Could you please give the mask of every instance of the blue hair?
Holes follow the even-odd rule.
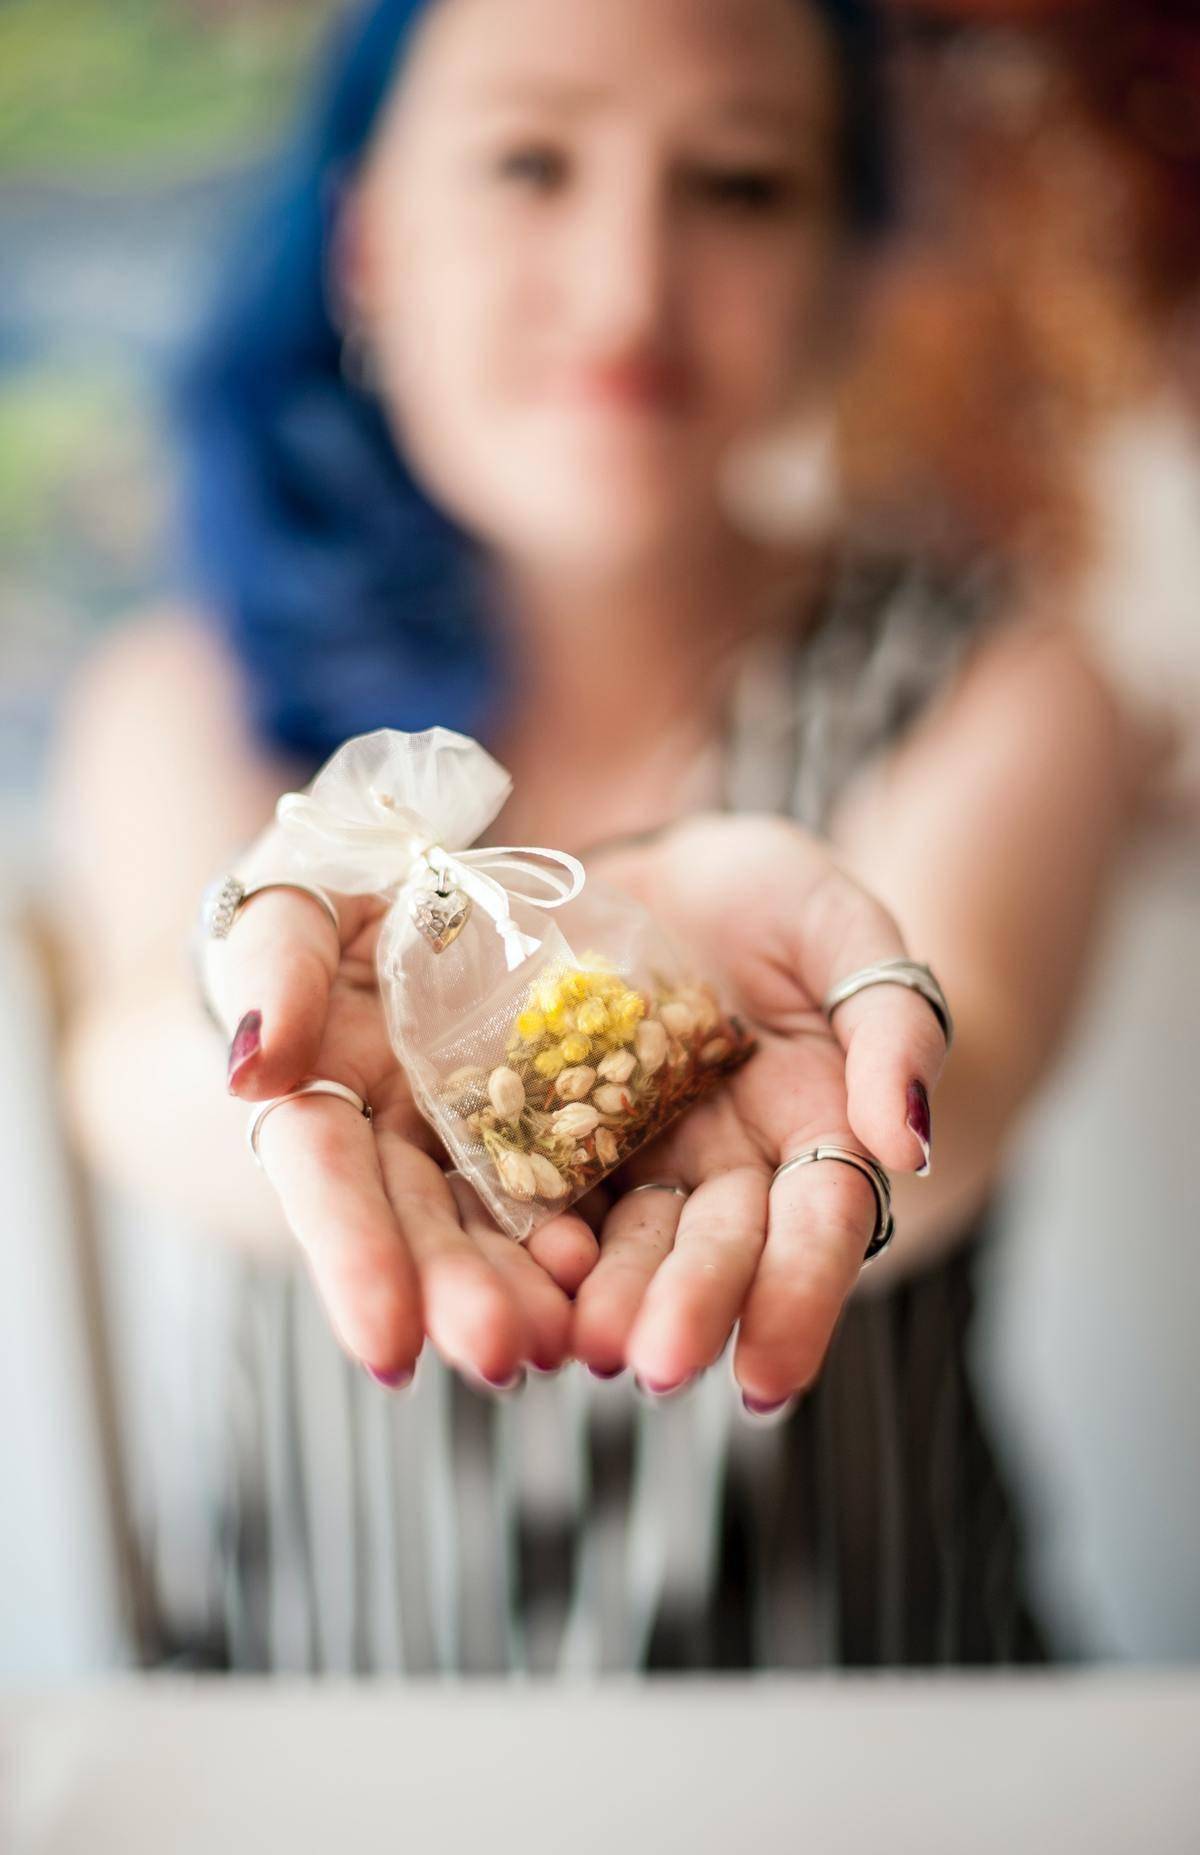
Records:
[[[251,725],[263,743],[317,764],[347,737],[382,726],[419,730],[438,722],[487,740],[506,707],[512,669],[484,597],[483,557],[463,531],[435,506],[413,478],[377,401],[347,380],[327,292],[327,253],[339,193],[361,157],[412,32],[431,0],[375,0],[343,21],[319,91],[286,152],[253,224],[229,263],[216,309],[177,377],[173,406],[182,435],[184,540],[190,579],[229,643],[244,675]],[[875,22],[862,0],[811,0],[831,25],[845,72],[844,169],[853,222],[869,233],[887,217]]]

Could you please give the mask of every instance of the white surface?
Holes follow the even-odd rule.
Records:
[[[78,1262],[76,1215],[59,1127],[48,1007],[37,962],[14,921],[0,915],[0,1164],[5,1186],[0,1222],[0,1489],[0,1681],[60,1679],[105,1669],[123,1658],[121,1597]],[[9,896],[20,889],[11,874],[0,886]]]
[[[984,1383],[1037,1514],[1034,1566],[1048,1614],[1061,1620],[1064,1643],[1088,1653],[1154,1662],[1200,1660],[1200,1384],[1195,1341],[1200,1314],[1200,1175],[1197,1171],[1200,1025],[1200,838],[1181,835],[1141,855],[1122,892],[1078,1037],[1062,1072],[1028,1119],[993,1274],[980,1353]]]
[[[1200,1677],[1118,1675],[963,1681],[836,1679],[582,1687],[509,1686],[136,1684],[0,1707],[7,1822],[0,1825],[6,1855],[192,1855],[201,1851],[309,1851],[376,1846],[449,1855],[544,1850],[550,1855],[705,1855],[732,1850],[997,1855],[1191,1855],[1200,1844]]]

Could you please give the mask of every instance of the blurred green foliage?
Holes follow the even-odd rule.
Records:
[[[329,0],[145,0],[4,0],[0,7],[0,178],[138,178],[238,160],[268,140],[286,114],[319,32],[333,8]]]

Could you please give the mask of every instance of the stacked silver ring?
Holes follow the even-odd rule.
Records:
[[[336,931],[341,931],[336,907],[327,893],[318,887],[290,878],[270,879],[245,885],[235,874],[228,873],[216,878],[205,892],[201,904],[201,928],[206,937],[219,940],[227,938],[241,909],[253,896],[272,889],[294,889],[312,897],[327,913]]]
[[[826,1018],[831,1018],[834,1011],[849,999],[869,987],[881,984],[899,984],[917,992],[925,999],[939,1021],[948,1050],[953,1040],[954,1028],[949,1006],[941,986],[927,965],[903,957],[876,963],[853,973],[836,983],[824,999],[822,1009]]]
[[[226,1030],[209,994],[205,964],[205,946],[210,941],[222,941],[228,938],[243,906],[255,895],[274,888],[295,889],[315,900],[326,913],[340,938],[340,925],[336,907],[329,895],[319,887],[289,878],[270,879],[255,883],[245,883],[231,872],[214,879],[204,891],[189,941],[189,952],[196,985],[202,1007],[215,1028],[225,1034]]]
[[[292,1091],[259,1104],[251,1117],[247,1130],[248,1145],[255,1160],[261,1168],[262,1164],[258,1143],[262,1124],[270,1113],[284,1103],[307,1095],[320,1094],[329,1095],[345,1101],[352,1106],[370,1123],[374,1112],[364,1099],[346,1085],[327,1079],[313,1078],[301,1084]]]
[[[880,1254],[892,1240],[895,1228],[892,1210],[890,1178],[884,1168],[871,1157],[834,1143],[821,1142],[786,1161],[777,1168],[772,1179],[772,1185],[787,1172],[803,1165],[829,1160],[861,1171],[871,1184],[875,1194],[877,1211],[876,1226],[863,1257],[864,1266]]]

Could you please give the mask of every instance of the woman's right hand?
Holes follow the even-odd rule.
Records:
[[[570,1341],[570,1299],[597,1260],[597,1242],[584,1218],[569,1212],[544,1223],[524,1245],[514,1243],[488,1220],[472,1191],[444,1172],[447,1156],[418,1110],[390,1043],[374,963],[386,902],[375,896],[336,896],[338,934],[320,904],[297,889],[274,888],[253,897],[240,909],[228,939],[205,942],[204,963],[209,994],[231,1038],[229,1091],[249,1105],[285,1094],[310,1077],[343,1082],[372,1105],[370,1123],[339,1098],[320,1093],[290,1101],[265,1118],[258,1137],[261,1162],[301,1248],[335,1331],[345,1348],[379,1379],[399,1386],[411,1376],[426,1333],[441,1357],[469,1378],[504,1390],[528,1364],[549,1371],[564,1361]],[[247,885],[280,869],[271,829],[238,863],[238,875]]]

